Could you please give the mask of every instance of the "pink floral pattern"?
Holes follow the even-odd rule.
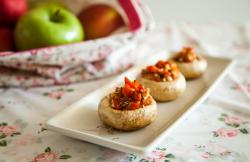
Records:
[[[172,153],[168,153],[166,152],[166,148],[162,148],[158,147],[157,148],[149,153],[146,157],[142,157],[139,161],[140,162],[170,162],[172,158],[173,160],[175,157]],[[137,160],[137,156],[134,154],[129,154],[127,157],[128,160],[131,161]]]
[[[246,92],[250,93],[250,83],[246,84],[248,83],[244,84],[240,84],[242,85],[235,83],[235,85],[231,87],[231,88],[240,92]]]
[[[14,137],[16,135],[20,135],[21,133],[17,131],[17,130],[16,126],[8,125],[9,124],[5,122],[1,122],[3,123],[0,123],[0,147],[2,147],[7,146],[9,142],[7,141],[9,141],[8,138],[10,137]]]
[[[242,119],[240,117],[236,116],[227,116],[224,118],[224,122],[229,125],[233,125],[238,126],[242,123]]]
[[[57,158],[57,154],[53,152],[45,152],[43,153],[42,153],[38,155],[34,158],[33,162],[55,162]]]
[[[213,131],[213,136],[216,137],[227,137],[231,138],[235,137],[240,133],[245,134],[249,134],[247,127],[245,127],[249,122],[242,119],[242,117],[236,116],[235,115],[231,116],[227,114],[223,113],[218,119],[220,121],[222,121],[225,125],[229,127],[224,127],[220,128],[215,131]]]
[[[9,125],[6,126],[2,125],[4,126],[0,126],[0,133],[4,135],[9,136],[17,132],[17,130],[15,126],[7,126]]]
[[[224,157],[228,156],[232,154],[232,151],[228,150],[225,146],[222,146],[214,143],[210,143],[206,145],[194,145],[195,149],[199,152],[201,152],[201,157],[205,159],[210,159],[216,157]]]
[[[60,159],[68,159],[72,157],[69,155],[60,155],[56,152],[52,151],[50,147],[47,147],[44,152],[37,155],[36,155],[32,161],[33,162],[55,162]]]
[[[213,132],[215,137],[221,136],[222,137],[230,137],[228,138],[236,137],[238,134],[238,130],[237,129],[233,129],[219,128],[217,131]]]

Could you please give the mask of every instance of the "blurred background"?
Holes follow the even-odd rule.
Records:
[[[176,21],[195,22],[213,22],[217,21],[228,22],[228,21],[233,22],[244,22],[250,20],[250,0],[185,0],[141,0],[149,6],[158,24],[159,23],[163,23]]]
[[[41,69],[39,75],[40,79],[46,80],[48,75],[51,79],[46,84],[52,84],[55,78],[59,80],[63,83],[75,82],[83,80],[87,80],[85,76],[94,78],[114,72],[121,71],[132,64],[136,63],[134,53],[136,53],[136,59],[144,58],[150,54],[163,49],[167,49],[171,51],[179,50],[184,46],[190,46],[195,48],[199,52],[215,56],[222,55],[233,58],[243,53],[247,53],[250,48],[250,0],[145,0],[137,0],[147,5],[158,25],[154,30],[144,30],[147,32],[133,36],[134,42],[128,39],[131,39],[125,35],[121,35],[117,37],[108,38],[110,35],[124,32],[130,29],[126,25],[127,19],[120,5],[111,0],[7,0],[0,0],[0,21],[5,25],[0,32],[0,51],[21,51],[38,48],[72,43],[99,38],[106,37],[100,44],[91,46],[84,43],[85,46],[79,45],[79,49],[74,46],[74,48],[58,47],[62,52],[49,51],[45,56],[46,60],[44,64],[42,57],[33,62],[35,68],[30,68],[29,57],[26,64],[25,60],[23,71],[28,72],[33,78],[33,72],[37,73],[37,69]],[[28,1],[30,9],[35,8],[40,3],[57,1],[70,10],[68,11],[63,8],[59,5],[51,4],[40,6],[40,10],[44,11],[49,15],[49,19],[44,19],[37,10],[34,12],[27,11],[31,16],[26,16],[20,19],[26,12]],[[147,19],[147,14],[141,14],[142,21],[142,28],[151,29],[152,23],[151,19]],[[19,64],[13,64],[12,57],[9,57],[9,63],[5,63],[6,59],[2,60],[4,67],[11,70],[15,67],[19,69]],[[87,64],[83,66],[81,61],[88,57],[94,57]],[[59,19],[64,16],[67,17],[75,23],[68,23],[63,19]],[[23,84],[28,82],[20,82],[13,76],[14,84]],[[9,84],[9,74],[6,74],[4,84]],[[109,6],[93,4],[93,3],[107,3]],[[33,84],[45,84],[42,80]],[[23,58],[16,53],[17,60]],[[39,22],[34,18],[43,18]],[[123,54],[114,54],[121,50]],[[103,60],[103,56],[112,58]],[[37,50],[42,56],[45,53]],[[140,23],[132,23],[135,27]],[[110,59],[115,64],[109,64]],[[50,75],[50,70],[56,72]],[[19,14],[12,14],[14,10]],[[124,64],[120,64],[120,60],[124,61]],[[59,25],[61,25],[69,26],[66,28]],[[134,59],[129,59],[128,54]],[[33,53],[27,53],[32,57]],[[69,77],[72,73],[75,77]],[[74,71],[77,66],[78,72]],[[52,59],[60,57],[55,61]],[[123,0],[125,3],[129,0]],[[93,6],[88,8],[89,4]],[[119,46],[115,45],[120,42]],[[47,63],[52,60],[51,64]],[[57,51],[57,47],[53,49]],[[125,55],[127,59],[123,59]],[[102,62],[98,62],[101,58]],[[65,64],[65,60],[69,63]],[[67,76],[66,80],[63,76]],[[95,55],[92,54],[94,50]]]

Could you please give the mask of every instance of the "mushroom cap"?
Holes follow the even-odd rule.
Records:
[[[202,75],[205,71],[207,67],[207,62],[202,56],[198,56],[199,58],[199,60],[195,59],[194,61],[190,62],[180,62],[174,61],[177,65],[182,74],[184,75],[186,79],[193,79],[198,77]]]
[[[107,125],[119,130],[126,131],[131,131],[146,127],[148,125],[152,123],[155,119],[157,115],[157,107],[156,103],[152,97],[150,96],[152,99],[152,103],[149,105],[142,108],[140,108],[133,110],[121,110],[113,109],[110,104],[109,100],[109,96],[105,96],[99,103],[98,112],[100,119]]]
[[[180,96],[184,91],[186,87],[186,81],[184,77],[180,72],[178,76],[175,80],[163,82],[159,82],[152,80],[151,80],[144,78],[140,75],[137,78],[137,79],[141,84],[150,89],[150,93],[155,100],[158,101],[163,101],[161,102],[173,100]]]

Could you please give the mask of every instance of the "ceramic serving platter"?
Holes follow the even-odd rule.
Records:
[[[48,120],[46,125],[47,129],[57,132],[64,135],[100,145],[117,150],[130,153],[132,152],[137,153],[145,153],[155,147],[158,143],[169,135],[169,133],[177,127],[180,122],[186,122],[183,120],[195,110],[198,106],[209,94],[218,83],[225,75],[232,65],[232,61],[228,59],[222,58],[206,57],[208,64],[208,68],[204,75],[198,79],[187,81],[187,88],[183,95],[174,101],[162,103],[157,103],[158,111],[158,115],[155,121],[145,128],[131,132],[127,132],[117,131],[104,125],[99,119],[97,111],[99,102],[101,98],[113,91],[115,87],[120,86],[123,82],[125,75],[131,79],[135,79],[145,65],[148,64],[154,63],[157,59],[167,57],[166,54],[159,54],[145,61],[143,65],[135,67],[117,77],[107,85],[104,86],[91,93]]]

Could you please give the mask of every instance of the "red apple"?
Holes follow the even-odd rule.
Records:
[[[89,7],[83,10],[78,16],[82,24],[85,31],[86,40],[87,39],[93,39],[107,36],[108,35],[118,28],[124,25],[124,22],[120,14],[113,8],[107,5],[103,4],[97,4]]]
[[[11,25],[13,26],[17,21],[27,10],[27,1],[25,0],[0,0],[0,24],[5,25]]]
[[[12,51],[14,49],[13,36],[13,31],[11,29],[4,27],[0,27],[0,52],[5,51]]]

